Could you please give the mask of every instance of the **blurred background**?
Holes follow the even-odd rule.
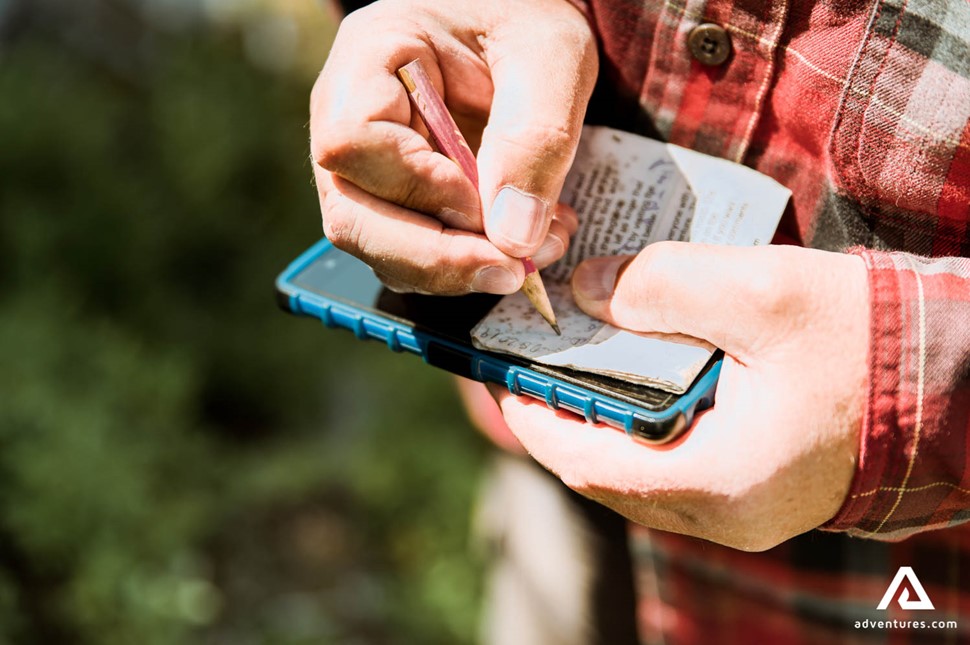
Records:
[[[410,358],[281,313],[273,302],[274,275],[321,234],[308,154],[307,101],[335,30],[335,18],[319,0],[0,0],[0,643],[125,645],[140,644],[466,643],[474,641],[482,574],[466,538],[474,491],[486,446],[467,426],[446,376]]]

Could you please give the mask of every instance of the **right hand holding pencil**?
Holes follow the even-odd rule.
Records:
[[[335,245],[366,261],[391,288],[441,294],[474,292],[511,293],[519,289],[525,276],[520,258],[530,255],[540,268],[561,258],[576,227],[575,212],[556,202],[574,153],[597,66],[595,43],[586,19],[565,0],[503,0],[464,2],[386,0],[350,15],[342,24],[331,53],[311,96],[311,146],[325,232]],[[415,58],[420,59],[474,151],[477,147],[480,193],[457,165],[434,150],[394,71]]]

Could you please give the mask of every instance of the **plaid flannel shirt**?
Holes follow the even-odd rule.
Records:
[[[601,48],[602,84],[613,88],[612,119],[672,142],[753,166],[791,188],[794,194],[775,240],[859,254],[868,266],[871,297],[870,371],[860,457],[852,488],[841,510],[826,526],[762,554],[746,554],[675,535],[636,529],[642,634],[649,642],[788,643],[869,642],[959,642],[970,638],[970,524],[958,526],[970,518],[970,146],[970,2],[966,0],[608,0],[575,1],[594,27]],[[899,565],[912,566],[935,605],[935,612],[875,609]],[[693,58],[687,43],[691,31],[701,23],[717,24],[729,34],[731,53],[722,65],[706,65]],[[854,628],[855,620],[919,619],[928,622],[965,617],[958,630],[904,629],[871,632]]]

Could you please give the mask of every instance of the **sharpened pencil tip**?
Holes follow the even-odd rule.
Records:
[[[532,267],[528,271],[522,286],[522,290],[539,313],[558,335],[562,335],[557,323],[556,317],[539,273],[529,258],[524,258],[523,263],[527,268]]]

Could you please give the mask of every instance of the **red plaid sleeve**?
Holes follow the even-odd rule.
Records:
[[[783,237],[808,247],[837,251],[852,247],[868,262],[872,291],[872,339],[869,399],[860,462],[849,498],[826,528],[887,539],[970,520],[970,443],[967,439],[970,398],[970,267],[970,214],[970,4],[964,0],[940,3],[929,0],[880,0],[874,3],[833,2],[745,3],[717,0],[701,3],[588,0],[601,48],[601,77],[623,89],[619,96],[635,96],[652,133],[675,144],[745,163],[779,180],[794,191],[790,211],[782,221]],[[716,23],[731,36],[731,57],[721,67],[706,66],[692,57],[686,42],[700,23]]]
[[[870,374],[859,464],[851,491],[839,513],[824,528],[892,541],[921,531],[955,525],[970,520],[970,259],[956,257],[929,259],[903,253],[854,249],[867,263],[870,284],[871,316]]]

